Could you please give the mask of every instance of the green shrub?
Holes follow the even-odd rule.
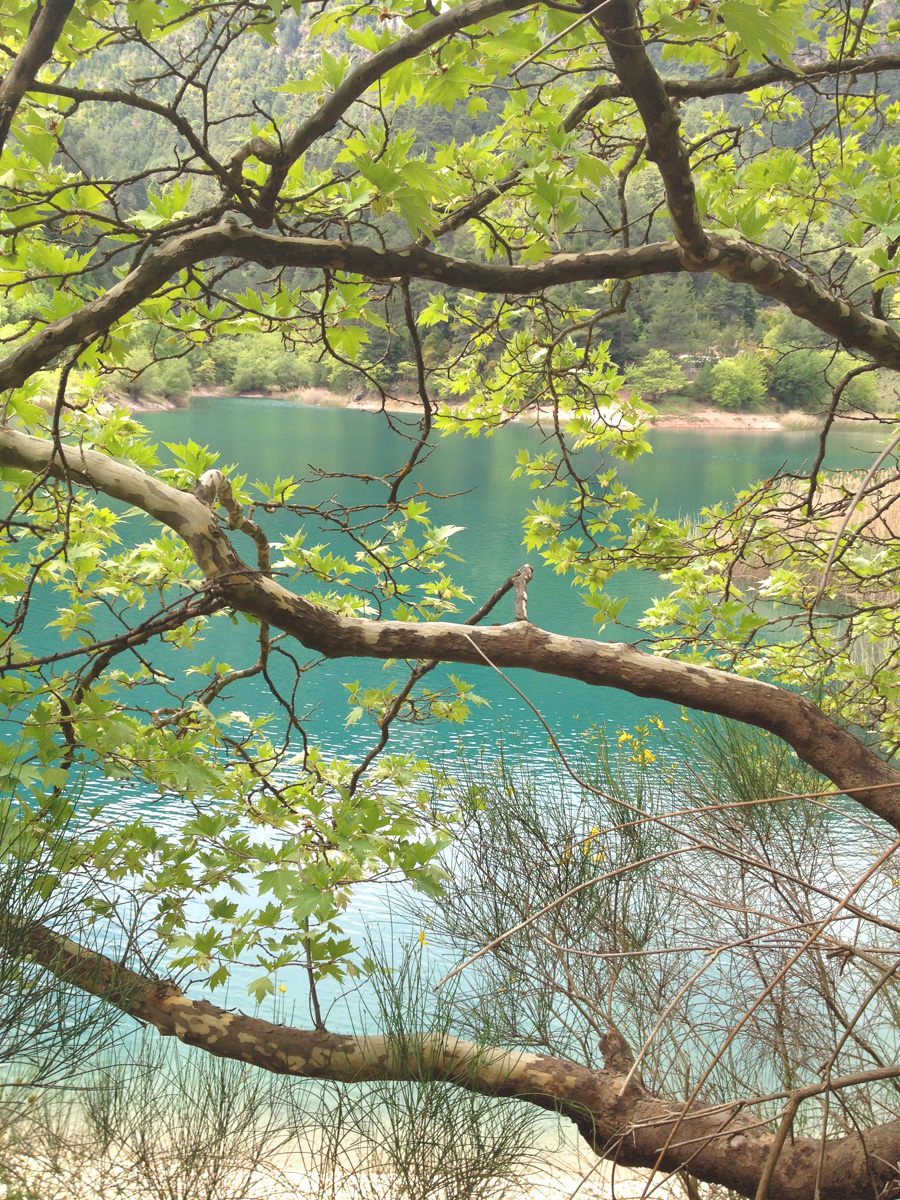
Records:
[[[721,408],[735,409],[760,403],[766,396],[766,368],[762,356],[756,352],[744,351],[735,357],[722,360],[711,371],[713,402]]]

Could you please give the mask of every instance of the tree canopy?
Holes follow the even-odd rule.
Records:
[[[598,1155],[640,1168],[680,1172],[752,1197],[897,1194],[896,921],[891,861],[899,845],[897,553],[892,423],[859,380],[900,369],[895,296],[900,213],[893,8],[771,0],[686,3],[380,0],[376,3],[10,0],[0,18],[0,262],[3,516],[0,693],[8,735],[1,759],[14,835],[3,850],[45,865],[36,876],[48,897],[74,879],[91,920],[120,929],[128,953],[120,962],[30,908],[0,932],[8,952],[181,1041],[279,1073],[350,1081],[434,1076],[468,1090],[524,1100],[567,1116]],[[278,967],[300,962],[315,984],[365,971],[340,920],[356,885],[394,872],[432,896],[454,946],[493,937],[466,914],[467,838],[532,852],[525,869],[545,881],[519,915],[525,927],[594,889],[593,915],[553,961],[603,1058],[520,1025],[489,1044],[423,1033],[415,1056],[393,1038],[328,1032],[277,1025],[194,998],[144,960],[162,944],[171,971],[199,969],[216,988],[245,956],[261,964],[253,995],[271,995]],[[710,761],[752,764],[779,754],[776,774],[721,778],[695,800],[576,780],[600,805],[557,829],[570,857],[537,839],[548,816],[502,813],[502,795],[470,789],[456,821],[431,798],[457,785],[389,743],[397,720],[463,719],[473,699],[467,681],[429,688],[436,663],[525,669],[666,701],[759,731],[714,748]],[[180,443],[167,467],[137,421],[105,397],[152,370],[177,394],[186,365],[243,355],[243,369],[286,379],[320,360],[386,401],[399,376],[412,380],[420,416],[399,430],[397,468],[375,478],[359,452],[371,502],[315,509],[300,477],[254,480],[254,463],[219,464],[217,448]],[[797,388],[794,353],[825,398],[820,455],[805,477],[779,476],[683,522],[663,519],[619,480],[615,466],[648,451],[640,372],[629,381],[629,304],[658,298],[643,334],[654,352],[729,324],[736,353],[712,380],[737,405],[743,376],[764,395],[763,357],[737,343],[762,312],[782,388]],[[470,597],[452,580],[453,532],[428,484],[428,450],[439,435],[486,436],[519,414],[539,416],[548,435],[540,454],[521,450],[516,471],[535,488],[523,539],[538,568],[569,576],[609,639],[621,610],[606,585],[629,569],[659,572],[668,588],[622,641],[543,631],[526,616],[531,565]],[[745,933],[722,924],[700,958],[757,964],[752,996],[727,979],[707,994],[713,1029],[698,1062],[647,1069],[701,970],[632,978],[598,963],[656,953],[628,916],[656,886],[674,895],[686,879],[706,922],[724,895],[742,909]],[[298,683],[316,658],[389,661],[392,682],[353,695],[352,717],[373,722],[372,748],[358,760],[326,757],[308,733]],[[76,799],[85,770],[184,797],[184,820],[175,833],[144,819],[108,825]],[[827,437],[837,417],[887,425],[884,452],[865,475],[828,480],[821,471]],[[230,618],[246,636],[242,663],[209,660],[202,637]],[[268,690],[274,720],[229,709],[229,687],[251,676]],[[580,992],[568,964],[585,929],[605,929]],[[745,1074],[736,1062],[765,1025],[778,1048]],[[302,524],[317,515],[352,551],[307,544]],[[171,679],[153,664],[159,645],[191,657],[192,670]],[[34,650],[51,594],[59,649]],[[638,768],[655,765],[643,731],[624,738]],[[497,919],[517,915],[497,862]],[[487,625],[497,606],[513,594],[516,620]],[[680,863],[663,883],[646,867],[662,858]],[[515,969],[556,979],[523,951]],[[752,954],[788,930],[762,969]],[[842,853],[854,830],[870,860]],[[143,896],[130,925],[120,895]],[[256,508],[280,522],[277,548]],[[667,331],[658,318],[662,295],[675,312]]]

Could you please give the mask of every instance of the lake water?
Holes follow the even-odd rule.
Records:
[[[351,472],[379,476],[402,465],[410,445],[391,434],[383,417],[363,412],[301,406],[281,401],[218,398],[196,401],[186,410],[145,415],[141,418],[159,442],[196,442],[220,452],[219,465],[232,465],[251,480],[310,475],[310,465],[331,473]],[[418,477],[431,492],[457,496],[433,508],[434,520],[465,527],[452,543],[464,563],[451,565],[453,574],[479,604],[525,561],[520,521],[534,495],[523,481],[510,481],[518,448],[539,449],[542,438],[538,431],[513,425],[488,439],[442,438]],[[653,452],[621,471],[630,488],[646,500],[656,500],[662,516],[688,516],[786,465],[797,468],[816,453],[817,436],[807,432],[759,432],[653,431]],[[466,727],[400,728],[392,744],[431,758],[454,752],[460,740],[472,752],[515,734],[533,766],[550,757],[547,734],[531,710],[506,682],[487,669],[465,668],[461,673],[491,705],[477,710]],[[382,664],[344,659],[322,665],[304,678],[301,707],[316,713],[309,725],[310,738],[343,757],[361,756],[377,739],[377,731],[363,722],[346,729],[348,682],[384,683]],[[592,723],[630,726],[648,714],[648,703],[617,691],[592,689],[578,683],[517,671],[515,679],[563,743]],[[559,632],[597,637],[591,615],[568,585],[532,557],[536,575],[529,588],[529,616],[537,625]],[[147,805],[156,824],[177,826],[181,812],[178,799],[152,797],[130,788],[116,794],[107,781],[90,780],[86,798],[106,801],[108,815],[124,816]],[[337,494],[345,504],[377,503],[385,497],[382,485],[329,478],[310,482],[295,499],[307,505]],[[828,464],[841,470],[867,465],[878,440],[872,435],[855,431],[833,434]],[[205,659],[213,652],[233,666],[244,666],[256,656],[243,628],[220,619]],[[655,576],[628,574],[620,587],[629,589],[623,620],[633,620],[663,586]],[[347,928],[361,940],[370,922],[384,928],[390,916],[382,898],[369,898],[348,915]],[[232,690],[229,704],[252,714],[273,710],[265,685],[251,679]],[[270,536],[276,541],[296,528],[296,518],[277,514],[267,519]],[[493,617],[501,622],[512,618],[512,598],[507,596]],[[629,637],[629,632],[609,626],[601,636],[614,641]],[[232,1003],[247,1004],[239,978],[231,991]],[[308,546],[324,539],[308,521]],[[247,556],[250,543],[239,537],[238,550]],[[666,706],[654,702],[652,711],[666,717]]]
[[[284,401],[216,398],[196,401],[185,411],[145,415],[145,423],[162,443],[192,440],[221,452],[220,464],[233,464],[251,480],[308,475],[310,464],[332,473],[355,472],[379,476],[403,463],[409,446],[390,433],[382,416],[363,412],[300,406]],[[432,508],[433,520],[465,527],[451,542],[462,563],[448,563],[451,572],[478,604],[527,560],[522,541],[522,517],[535,495],[523,480],[511,481],[517,449],[539,450],[543,438],[536,430],[512,425],[491,438],[444,437],[417,477],[432,493],[457,496]],[[787,464],[796,469],[816,454],[817,435],[807,432],[721,432],[656,430],[652,434],[653,451],[620,472],[637,495],[656,502],[663,517],[690,516]],[[590,723],[612,719],[625,725],[646,712],[645,702],[620,693],[521,672],[515,678],[554,729],[565,735],[577,717]],[[347,752],[371,745],[372,729],[343,727],[349,709],[343,684],[358,679],[384,681],[381,663],[339,660],[314,672],[303,700],[322,704],[314,726],[316,737]],[[539,626],[561,633],[598,637],[591,613],[568,584],[531,555],[536,574],[528,589],[529,617]],[[477,712],[462,736],[471,741],[493,736],[501,716],[543,747],[547,738],[527,706],[489,669],[467,668],[462,672],[492,704]],[[377,503],[385,495],[383,486],[331,478],[310,484],[293,499],[310,504],[337,494],[347,504]],[[878,439],[852,430],[832,435],[828,464],[840,470],[867,465]],[[633,621],[663,586],[654,575],[630,573],[610,588],[630,598],[621,620]],[[244,630],[220,629],[222,656],[234,665],[246,657]],[[260,685],[253,681],[234,697],[247,712],[271,705]],[[295,518],[274,517],[267,524],[274,540],[297,528]],[[419,729],[407,734],[418,745],[443,741],[445,732]],[[491,619],[501,621],[512,619],[512,597],[506,597]],[[609,640],[628,640],[630,632],[609,625],[600,636]],[[317,533],[308,521],[308,545],[332,535]],[[238,550],[247,555],[250,543],[238,538]]]

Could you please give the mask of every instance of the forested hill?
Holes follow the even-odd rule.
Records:
[[[816,411],[848,368],[849,356],[827,352],[824,335],[764,301],[747,287],[708,273],[640,281],[602,325],[612,362],[626,370],[628,382],[650,402],[668,404],[676,397],[733,408],[798,408]],[[312,385],[356,393],[377,387],[400,392],[412,388],[415,374],[407,336],[368,326],[358,336],[351,321],[331,343],[288,342],[250,308],[239,334],[218,334],[196,346],[136,327],[129,332],[127,354],[108,382],[111,392],[179,400],[210,387],[277,393]],[[331,32],[327,51],[314,31],[315,19],[286,11],[278,25],[238,39],[181,102],[184,114],[207,127],[211,146],[226,159],[245,137],[247,117],[257,116],[259,131],[277,124],[285,133],[317,108],[323,84],[334,84],[379,34],[379,18],[361,19],[357,30]],[[93,55],[91,87],[108,90],[110,103],[86,106],[67,115],[62,152],[96,177],[132,181],[124,193],[144,213],[148,229],[161,217],[156,193],[159,169],[187,155],[170,123],[158,114],[114,102],[116,90],[141,91],[151,99],[170,101],[176,87],[169,65],[178,57],[177,38],[148,46],[138,43]],[[758,146],[768,143],[767,170],[796,187],[796,151],[813,137],[829,98],[802,87],[792,120],[771,126],[753,94],[689,101],[680,108],[684,130],[695,142],[729,126],[749,129]],[[398,105],[392,118],[409,151],[438,163],[443,146],[483,154],[508,100],[502,92],[481,92],[464,103],[467,87],[463,73],[454,83],[451,70],[435,103]],[[475,353],[489,362],[501,348],[470,344],[466,328],[443,321],[422,329],[422,349],[435,396],[452,400],[456,367]],[[546,222],[550,250],[584,251],[614,245],[620,231],[586,221],[579,211],[579,233],[570,234],[564,212]],[[188,182],[172,168],[162,184],[192,209],[215,203],[214,185],[195,171]],[[311,165],[320,172],[349,173],[347,146],[325,138],[311,154]],[[659,207],[660,185],[653,171],[640,171],[630,180],[646,213]],[[847,404],[877,405],[878,379],[867,375],[853,381],[845,396]],[[464,226],[442,239],[445,251],[468,256],[481,252],[472,228]],[[0,320],[8,337],[29,315],[28,297],[0,306]],[[230,277],[250,294],[263,273],[250,265]],[[570,287],[569,298],[590,309],[596,290],[585,284]],[[424,307],[434,286],[419,282],[411,289],[419,310]],[[886,30],[898,5],[882,3],[880,18]],[[403,212],[393,219],[398,242],[407,236]],[[866,281],[863,268],[848,262],[848,274]],[[364,129],[373,116],[360,104],[358,120]],[[107,286],[115,280],[109,267],[96,280]],[[598,190],[611,189],[614,181],[598,176]],[[815,48],[800,45],[797,62]],[[80,83],[77,63],[67,78]],[[814,233],[827,246],[828,229]],[[890,75],[884,89],[898,86]]]

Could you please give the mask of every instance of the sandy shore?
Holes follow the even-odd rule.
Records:
[[[685,1193],[675,1181],[659,1175],[652,1182],[626,1169],[619,1168],[614,1175],[608,1162],[599,1170],[582,1174],[530,1174],[512,1183],[498,1181],[493,1189],[486,1181],[479,1192],[484,1197],[491,1197],[495,1200],[652,1200],[684,1200]],[[270,1181],[252,1196],[252,1200],[393,1200],[404,1193],[401,1182],[386,1173],[368,1172],[345,1176],[337,1180],[320,1178],[313,1172],[285,1171],[284,1176],[285,1190],[282,1195],[272,1190]]]
[[[786,428],[815,427],[813,419],[800,417],[796,414],[777,415],[752,412],[736,412],[708,407],[699,407],[694,411],[669,414],[662,410],[650,424],[650,428],[682,430],[687,429],[700,429],[711,432],[762,431],[778,431]],[[373,392],[354,394],[333,392],[323,388],[307,388],[288,393],[245,392],[246,398],[271,399],[307,406],[337,408],[376,413],[381,411],[413,417],[420,416],[423,411],[418,397],[406,396],[389,397],[385,402]],[[163,400],[132,400],[123,396],[114,397],[116,403],[135,412],[173,411],[186,406],[193,399],[234,395],[228,388],[220,387],[194,392],[183,405]],[[529,422],[549,415],[534,409],[511,417],[512,421]]]
[[[31,1194],[51,1200],[146,1200],[147,1195],[200,1193],[226,1200],[393,1200],[410,1195],[409,1182],[387,1170],[346,1168],[321,1170],[297,1159],[275,1160],[257,1170],[231,1170],[226,1162],[191,1179],[190,1170],[185,1174],[177,1158],[157,1157],[151,1162],[132,1163],[127,1154],[113,1152],[105,1162],[68,1162],[64,1158],[19,1165],[18,1177],[27,1183]],[[476,1179],[474,1194],[484,1200],[683,1200],[686,1195],[677,1180],[665,1175],[649,1176],[599,1161],[580,1170],[572,1170],[572,1163],[558,1170],[551,1161],[542,1169],[530,1170],[515,1178]],[[451,1178],[438,1193],[448,1197],[461,1194]],[[700,1193],[705,1199],[709,1189],[701,1185]]]
[[[715,431],[777,431],[787,427],[783,421],[778,417],[762,413],[736,412],[710,408],[701,408],[687,415],[668,415],[663,412],[651,423],[651,428],[674,429],[701,429]]]

